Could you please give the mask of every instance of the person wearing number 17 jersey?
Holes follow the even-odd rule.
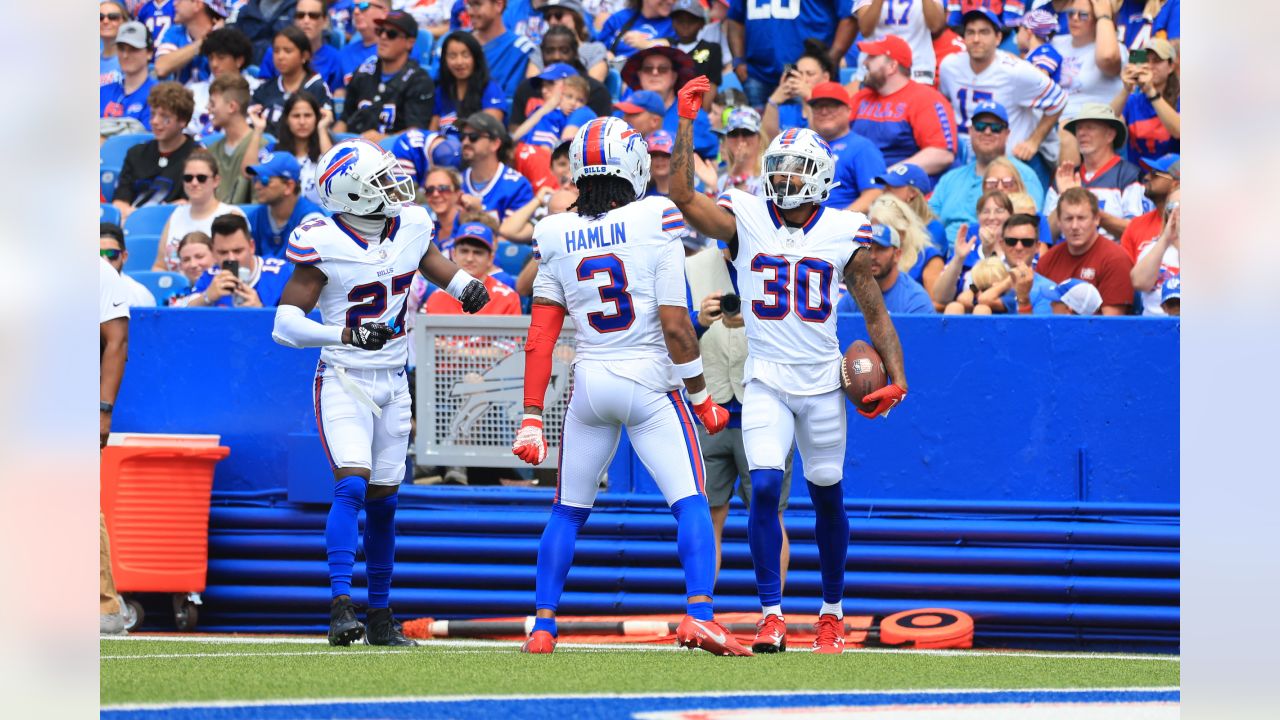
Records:
[[[538,552],[535,622],[523,652],[542,654],[553,652],[558,637],[555,617],[573,556],[577,533],[589,516],[603,474],[615,453],[622,426],[668,502],[676,519],[678,552],[685,573],[687,612],[676,632],[679,644],[721,655],[752,655],[713,617],[712,596],[715,572],[715,537],[704,486],[705,470],[692,418],[695,414],[710,434],[721,431],[729,420],[728,412],[711,400],[703,375],[699,347],[686,304],[682,234],[685,228],[680,212],[665,197],[643,197],[649,184],[649,150],[641,135],[622,120],[605,116],[581,126],[570,146],[570,168],[580,196],[568,212],[546,218],[534,229],[535,257],[539,263],[526,351],[524,415],[512,452],[535,466],[547,458],[541,415],[552,367],[552,353],[567,313],[572,315],[577,329],[573,384],[561,438],[558,488]]]
[[[405,332],[406,297],[415,273],[420,272],[459,300],[465,313],[477,312],[490,300],[483,284],[446,259],[432,243],[434,228],[426,209],[412,205],[413,183],[399,171],[396,158],[373,143],[356,138],[338,143],[322,156],[316,168],[317,187],[323,206],[335,215],[298,226],[289,238],[285,256],[296,265],[278,306],[273,332],[275,341],[293,348],[321,347],[320,358],[314,382],[314,401],[320,439],[333,471],[336,486],[325,532],[331,591],[329,643],[344,646],[362,638],[372,645],[413,645],[395,621],[388,602],[395,548],[394,518],[405,465],[411,421],[410,396],[405,375],[408,341]],[[364,547],[368,585],[367,628],[357,619],[351,598],[351,582],[358,535],[358,514],[366,512]],[[321,324],[305,317],[319,304]]]
[[[871,252],[858,252],[869,245],[872,230],[865,214],[821,207],[834,183],[834,160],[826,142],[810,129],[790,129],[773,138],[762,159],[765,198],[730,189],[714,201],[692,190],[691,120],[698,111],[708,80],[703,76],[689,81],[678,94],[680,118],[673,157],[670,197],[696,230],[726,242],[737,272],[747,336],[742,428],[752,487],[747,533],[763,612],[752,650],[777,653],[786,649],[786,627],[781,608],[781,527],[776,513],[786,457],[794,441],[802,457],[809,493],[814,505],[823,595],[813,650],[822,653],[841,653],[844,646],[843,599],[849,528],[841,487],[846,441],[846,417],[839,376],[841,360],[833,301],[839,277],[844,277],[863,314],[871,340],[882,357],[892,383],[862,399],[876,406],[865,417],[883,416],[906,396],[907,386],[900,343],[871,270]]]

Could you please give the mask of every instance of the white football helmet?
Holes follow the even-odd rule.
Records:
[[[837,184],[834,180],[835,161],[829,144],[813,130],[805,128],[792,128],[776,136],[765,151],[761,163],[766,198],[782,209],[791,209],[808,202],[820,204],[826,201],[830,192]],[[798,189],[790,182],[792,177],[798,177],[801,183]]]
[[[650,158],[647,145],[642,136],[625,121],[615,117],[601,117],[592,120],[579,128],[570,146],[571,179],[576,184],[584,177],[596,175],[611,175],[623,178],[631,183],[637,198],[642,197],[648,187],[650,176]]]
[[[330,212],[340,212],[358,215],[379,215],[390,217],[398,215],[403,204],[412,201],[414,194],[413,181],[402,172],[395,156],[375,144],[363,139],[348,139],[336,144],[321,157],[315,168],[317,190],[323,207]]]

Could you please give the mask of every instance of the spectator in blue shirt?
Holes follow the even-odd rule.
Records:
[[[130,20],[129,13],[122,0],[106,0],[99,5],[100,57],[100,87],[122,79],[122,73],[116,53],[117,36],[122,24]]]
[[[340,50],[340,57],[344,88],[359,67],[367,60],[377,54],[376,21],[385,18],[390,9],[390,0],[361,0],[354,4],[352,17],[355,33]]]
[[[324,214],[320,207],[300,195],[300,181],[301,165],[289,151],[264,153],[258,164],[247,168],[246,173],[254,179],[254,198],[261,206],[253,211],[249,221],[255,246],[259,255],[268,258],[283,258],[288,238],[295,228],[311,220],[323,218]]]
[[[509,158],[512,147],[511,140],[505,127],[491,115],[481,112],[466,118],[461,127],[462,155],[465,170],[463,174],[461,204],[469,212],[487,212],[500,223],[512,212],[530,202],[534,196],[532,185],[526,178],[502,162]]]
[[[157,77],[173,79],[183,83],[208,79],[209,73],[207,59],[200,55],[201,42],[213,30],[221,27],[228,14],[225,0],[174,0],[174,24],[161,34],[155,53],[155,72]]]
[[[491,79],[485,53],[476,37],[471,33],[459,31],[446,36],[441,44],[441,61],[436,83],[435,102],[431,130],[439,130],[454,125],[459,117],[465,118],[477,112],[485,112],[504,123],[510,101],[502,88]]]
[[[1145,170],[1151,170],[1151,161],[1180,152],[1180,81],[1177,66],[1177,53],[1172,44],[1162,39],[1152,39],[1145,44],[1146,62],[1128,64],[1121,73],[1123,88],[1111,101],[1111,106],[1116,115],[1121,117],[1128,130],[1129,159],[1136,162]]]
[[[1007,312],[1016,312],[1020,314],[1054,314],[1052,303],[1057,296],[1055,292],[1056,283],[1034,271],[1039,244],[1039,233],[1040,219],[1034,215],[1024,214],[1014,214],[1003,225],[1002,243],[1005,263],[1011,269],[1011,276],[1007,282],[1008,288],[1001,296],[1001,302]]]
[[[115,39],[116,53],[122,74],[121,80],[100,86],[100,118],[116,118],[125,117],[137,119],[147,131],[151,129],[148,95],[156,81],[149,76],[149,61],[151,50],[150,38],[143,23],[134,21],[122,24]]]
[[[297,0],[293,23],[308,40],[311,52],[309,63],[314,72],[322,78],[330,94],[335,97],[341,97],[345,92],[346,81],[339,50],[325,42],[324,34],[328,23],[323,1],[319,0]],[[278,75],[274,60],[274,48],[267,48],[259,68],[259,78],[265,81],[269,81]]]
[[[830,193],[824,206],[866,213],[872,202],[884,191],[875,180],[886,172],[885,161],[880,151],[869,140],[850,130],[849,124],[850,100],[847,92],[838,82],[827,82],[812,88],[808,102],[812,128],[829,144],[836,162],[834,178],[839,183]]]
[[[883,295],[886,310],[892,314],[931,314],[935,312],[933,303],[921,285],[899,269],[902,252],[900,235],[891,226],[872,223],[872,242],[869,249],[871,256],[871,270]],[[857,313],[859,309],[852,295],[847,293],[842,295],[837,307],[837,313]]]
[[[277,33],[293,21],[296,0],[249,0],[238,8],[233,24],[248,36],[255,46],[255,59],[261,59]]]
[[[483,45],[483,54],[488,67],[490,77],[502,90],[504,98],[514,98],[517,87],[525,77],[530,58],[538,49],[528,38],[509,31],[504,23],[503,14],[508,0],[466,0],[466,7],[470,17],[475,37]],[[504,111],[510,113],[509,99]]]
[[[624,66],[621,73],[623,81],[632,89],[654,92],[661,98],[664,107],[663,128],[675,136],[678,126],[679,118],[677,110],[676,94],[687,81],[693,78],[693,61],[687,54],[677,49],[663,46],[657,46],[634,53]],[[712,160],[718,153],[718,138],[712,131],[710,121],[705,112],[700,110],[694,121],[694,149],[697,155]]]
[[[830,48],[829,57],[837,65],[848,51],[857,30],[849,0],[806,0],[787,3],[763,3],[758,0],[731,0],[725,24],[725,30],[733,59],[733,67],[752,106],[761,107],[779,81],[784,66],[804,54],[806,38],[817,38]],[[773,7],[786,14],[781,17],[773,17]]]
[[[627,8],[611,14],[595,38],[604,44],[610,58],[628,58],[638,51],[661,46],[669,46],[675,35],[670,15],[674,0],[629,0]]]
[[[175,22],[176,5],[184,0],[143,0],[143,2],[130,2],[136,12],[136,20],[144,24],[153,38],[162,36]]]
[[[214,219],[211,230],[214,253],[217,263],[201,276],[192,292],[182,303],[186,307],[273,307],[278,305],[284,288],[292,272],[293,264],[279,258],[265,258],[255,252],[255,242],[251,236],[245,219],[242,215],[226,214]],[[225,265],[230,261],[237,265],[234,272]]]

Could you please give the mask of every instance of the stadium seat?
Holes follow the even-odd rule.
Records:
[[[185,293],[190,288],[190,284],[186,277],[180,273],[160,271],[138,271],[125,273],[130,277],[146,287],[156,299],[157,305],[162,306],[166,305],[171,297]]]
[[[109,202],[113,197],[118,175],[123,165],[128,150],[133,146],[154,139],[153,135],[149,133],[137,133],[110,137],[100,146],[100,188],[103,197]]]
[[[126,248],[129,254],[124,268],[125,272],[147,271],[153,266],[162,231],[175,206],[171,205],[152,205],[135,209],[124,222]]]
[[[122,270],[131,275],[140,272],[150,271],[154,264],[160,241],[160,236],[158,232],[154,234],[136,234],[127,236],[126,248],[129,255]]]
[[[496,254],[494,259],[496,264],[503,270],[514,276],[518,275],[532,254],[532,246],[529,244],[515,243],[504,240],[499,240]]]
[[[344,98],[339,97],[337,98],[331,98],[330,102],[331,102],[335,119],[341,119],[343,114],[344,106]]]
[[[108,203],[102,203],[100,206],[100,222],[113,223],[119,225],[121,221],[121,214],[118,208]]]
[[[845,67],[840,69],[839,79],[840,85],[848,85],[853,79],[858,69],[857,67]]]
[[[610,68],[605,80],[605,85],[608,90],[613,101],[616,102],[621,99],[622,87],[622,79],[620,74],[617,70]]]
[[[414,45],[413,54],[414,60],[418,62],[421,67],[426,68],[430,64],[435,42],[435,38],[429,30],[423,29],[419,29],[417,37]]]

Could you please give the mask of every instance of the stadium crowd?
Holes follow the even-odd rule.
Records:
[[[874,224],[875,272],[891,313],[1177,315],[1179,304],[1180,0],[276,0],[107,0],[100,3],[100,120],[103,172],[100,254],[130,278],[131,305],[274,306],[291,271],[284,252],[293,229],[319,216],[316,162],[338,140],[359,136],[391,150],[435,219],[439,247],[484,281],[494,301],[485,313],[527,313],[536,264],[530,261],[534,223],[573,206],[577,193],[569,179],[568,142],[591,117],[620,116],[646,137],[652,161],[651,195],[667,193],[680,87],[700,74],[712,84],[694,127],[695,187],[713,197],[731,187],[763,196],[759,157],[775,134],[809,126],[828,143],[836,160],[836,186],[827,205],[867,212]],[[420,278],[411,291],[411,307],[420,312],[457,313],[457,303]],[[689,299],[699,331],[731,315],[716,295]],[[688,255],[721,251],[691,229],[684,239]],[[857,312],[852,297],[842,294],[839,310]]]

